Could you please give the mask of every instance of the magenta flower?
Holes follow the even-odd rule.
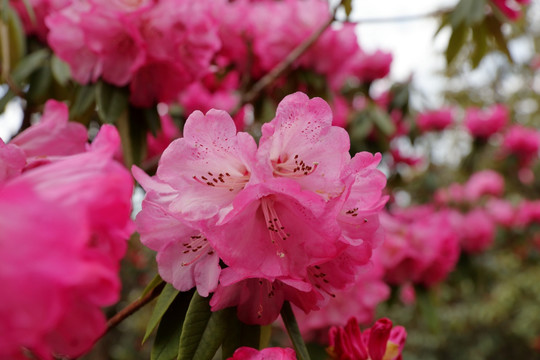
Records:
[[[492,170],[484,170],[475,173],[472,175],[464,186],[464,195],[466,200],[473,203],[481,198],[482,196],[487,195],[498,197],[503,194],[505,185],[504,178],[498,173]]]
[[[0,183],[0,225],[3,231],[0,235],[0,278],[6,291],[0,306],[0,331],[6,335],[0,342],[0,358],[22,358],[22,347],[27,348],[39,358],[52,359],[52,354],[76,358],[88,350],[105,329],[107,321],[99,308],[115,303],[118,299],[120,284],[118,277],[119,262],[126,249],[126,240],[134,229],[130,220],[132,181],[129,172],[111,158],[120,142],[114,127],[104,126],[86,152],[60,158],[53,162],[27,170],[22,174]]]
[[[386,318],[379,319],[371,328],[361,331],[356,320],[353,316],[344,327],[332,327],[329,332],[330,346],[326,349],[332,359],[339,360],[399,360],[402,358],[401,354],[405,343],[407,334],[404,328],[400,326],[393,327],[392,321]]]
[[[240,347],[234,352],[233,356],[227,360],[296,360],[296,355],[293,349],[287,348],[267,348],[260,350],[255,349],[247,347]]]
[[[507,124],[509,115],[506,107],[501,104],[497,104],[487,109],[483,110],[473,107],[467,109],[464,122],[467,129],[472,136],[486,139],[503,129],[506,124]]]
[[[495,224],[491,217],[487,214],[485,210],[478,208],[476,208],[463,216],[460,225],[461,245],[464,251],[468,253],[479,253],[484,251],[493,243],[495,234]]]
[[[513,125],[508,130],[504,136],[502,147],[506,153],[514,155],[518,158],[521,167],[528,167],[534,160],[538,158],[538,154],[540,147],[540,133],[537,129],[525,127],[520,125]]]
[[[424,112],[418,115],[416,122],[420,132],[435,131],[439,131],[443,130],[449,126],[453,123],[453,111],[448,108],[443,108],[443,109]]]
[[[521,15],[521,7],[522,7],[530,3],[530,0],[491,0],[494,5],[507,17],[512,21],[515,21],[519,19]]]

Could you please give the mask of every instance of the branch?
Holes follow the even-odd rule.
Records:
[[[291,67],[291,65],[311,47],[331,24],[335,19],[337,9],[341,6],[343,0],[335,8],[330,18],[315,31],[306,39],[296,47],[293,51],[289,53],[287,57],[277,65],[268,73],[255,83],[249,91],[243,95],[236,109],[231,112],[236,114],[240,108],[247,103],[251,102],[259,95],[261,91],[276,80],[280,76]]]
[[[107,328],[103,336],[132,314],[134,313],[160,295],[166,283],[163,282],[157,286],[148,293],[142,297],[136,300],[121,310],[111,318],[107,321]]]

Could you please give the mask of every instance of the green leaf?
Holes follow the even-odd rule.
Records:
[[[182,333],[182,329],[193,291],[180,293],[178,294],[163,316],[160,322],[151,352],[151,360],[175,360],[178,353],[179,339]]]
[[[0,100],[0,113],[4,112],[7,105],[15,96],[15,93],[13,92],[14,91],[8,90]]]
[[[159,114],[156,106],[152,106],[154,107],[144,109],[145,120],[147,127],[150,131],[153,136],[156,137],[158,132],[161,128],[161,123],[160,116]]]
[[[343,0],[342,3],[343,7],[348,18],[352,12],[352,0]]]
[[[95,84],[91,84],[84,86],[79,86],[76,91],[75,99],[72,106],[70,108],[70,118],[77,118],[82,116],[86,111],[90,109],[91,105],[94,104],[95,98]]]
[[[105,123],[114,124],[119,118],[128,108],[128,94],[125,89],[116,87],[101,81],[96,84],[96,102],[98,114],[101,120]]]
[[[147,109],[134,107],[135,106],[129,106],[129,111],[126,116],[122,116],[123,121],[118,123],[118,127],[122,138],[124,148],[124,152],[126,164],[129,168],[133,164],[140,165],[146,155],[147,144],[146,143],[148,129],[145,118]],[[127,128],[127,133],[123,134],[126,130]]]
[[[222,351],[222,358],[227,359],[232,356],[235,350],[242,346],[246,346],[258,349],[262,348],[261,344],[262,332],[261,326],[257,325],[251,325],[245,324],[239,320],[237,316],[232,316],[230,321],[227,326],[228,328],[226,336],[223,342]]]
[[[46,62],[50,55],[50,50],[46,49],[41,49],[36,51],[21,59],[17,66],[13,70],[11,74],[13,80],[18,84],[25,80],[33,73],[39,68],[43,66]]]
[[[150,319],[147,325],[146,331],[142,341],[143,345],[150,335],[157,326],[177,296],[179,291],[174,288],[171,284],[166,284],[161,293],[157,301]],[[158,279],[162,282],[161,278]]]
[[[307,348],[300,333],[297,322],[290,304],[288,301],[285,301],[281,310],[281,315],[286,328],[288,334],[291,340],[297,356],[298,360],[309,360],[310,358]]]
[[[368,117],[366,112],[362,112],[357,114],[355,118],[351,124],[350,131],[351,142],[358,142],[364,139],[370,134],[373,129],[373,123],[369,116]]]
[[[54,54],[51,59],[51,67],[52,73],[55,79],[61,86],[66,86],[70,79],[71,79],[71,75],[69,65],[63,61]]]
[[[390,136],[394,134],[396,130],[395,126],[388,114],[384,112],[377,107],[372,107],[370,110],[370,116],[373,122],[382,133],[387,136]]]
[[[452,36],[451,34],[446,51],[446,55],[447,65],[451,64],[465,43],[468,33],[469,28],[464,24],[460,24],[457,28],[453,28]]]
[[[2,20],[0,20],[0,28],[4,27],[5,34],[8,37],[0,36],[0,62],[3,66],[2,67],[4,72],[9,70],[18,64],[18,62],[22,59],[26,52],[26,37],[23,26],[16,12],[9,6],[6,3],[2,9]],[[7,55],[2,52],[2,49],[8,49]],[[7,40],[7,46],[4,48],[3,42]],[[0,29],[0,34],[3,32]]]
[[[455,7],[450,16],[450,21],[452,28],[456,28],[460,26],[466,22],[468,14],[469,14],[472,1],[473,2],[477,0],[461,0]]]
[[[50,94],[50,89],[52,82],[52,75],[50,67],[46,66],[40,68],[31,75],[29,79],[29,86],[26,98],[31,102],[36,103],[40,103],[45,102]]]
[[[143,298],[155,288],[159,285],[163,283],[163,281],[158,273],[150,282],[145,288],[142,293],[141,292],[140,298]]]
[[[487,38],[488,32],[484,22],[473,27],[473,39],[475,46],[474,50],[471,56],[471,60],[473,68],[474,69],[478,67],[481,61],[487,53],[488,49]]]
[[[217,351],[222,344],[228,332],[230,323],[236,320],[236,308],[231,307],[219,311],[213,312],[203,333],[192,360],[212,360]],[[177,360],[186,359],[185,357],[180,356],[180,352]]]
[[[500,51],[504,53],[510,62],[513,63],[512,57],[508,48],[507,41],[501,29],[502,25],[501,21],[492,15],[485,18],[485,23],[489,31],[489,35],[492,37]]]
[[[479,24],[484,18],[486,13],[485,9],[486,5],[486,0],[473,0],[470,5],[468,15],[467,13],[466,23],[469,25]]]
[[[193,359],[210,318],[212,314],[209,303],[210,298],[201,297],[196,291],[189,305],[189,307],[185,319],[180,340],[177,358],[179,360]]]

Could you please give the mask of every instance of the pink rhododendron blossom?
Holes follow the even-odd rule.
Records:
[[[65,104],[54,100],[49,100],[45,105],[44,111],[39,123],[30,127],[13,138],[9,143],[18,146],[25,154],[29,162],[36,161],[43,161],[43,157],[50,157],[71,155],[85,151],[88,138],[86,129],[82,124],[68,121],[68,109]]]
[[[232,357],[228,358],[228,360],[296,360],[296,355],[293,349],[287,348],[267,348],[259,350],[253,348],[245,347],[239,347],[234,353]]]
[[[444,109],[429,111],[424,112],[418,115],[416,122],[418,127],[421,132],[434,131],[439,131],[443,130],[449,126],[453,123],[453,113],[452,109],[444,108]]]
[[[495,222],[497,224],[509,228],[514,226],[516,217],[516,210],[514,206],[509,201],[502,199],[497,199],[493,198],[488,200],[485,207],[486,211],[491,217]]]
[[[355,282],[357,274],[369,260],[372,248],[382,241],[378,214],[388,199],[382,193],[387,178],[376,168],[381,159],[380,154],[358,153],[352,160],[348,152],[348,138],[344,129],[332,125],[332,115],[328,104],[317,98],[310,100],[305,94],[297,93],[285,98],[280,104],[275,119],[263,126],[259,149],[251,135],[236,132],[234,121],[225,112],[211,109],[205,116],[197,110],[186,121],[183,138],[173,141],[163,154],[155,177],[149,179],[140,170],[134,169],[134,174],[147,192],[137,223],[142,242],[158,252],[157,261],[163,278],[181,290],[196,286],[199,292],[206,295],[215,290],[211,303],[213,311],[237,305],[241,321],[253,324],[269,324],[278,316],[283,301],[290,301],[306,313],[318,308],[338,291]],[[227,266],[223,270],[217,265],[220,261]]]
[[[502,147],[506,153],[515,155],[519,160],[521,167],[528,167],[534,159],[538,158],[538,152],[540,148],[540,133],[537,129],[525,127],[520,125],[513,125],[508,130],[504,136]]]
[[[487,109],[483,110],[473,107],[467,109],[464,122],[467,129],[472,136],[480,138],[488,138],[492,135],[502,130],[507,123],[509,115],[506,107],[501,104],[497,104]]]
[[[353,58],[349,60],[350,72],[353,76],[357,78],[362,82],[371,82],[375,80],[383,78],[389,74],[392,61],[392,54],[378,50],[373,53],[360,52]]]
[[[487,249],[494,242],[495,228],[495,224],[489,215],[482,209],[476,208],[463,216],[460,226],[460,240],[463,250],[468,253],[479,253]]]
[[[5,144],[1,138],[0,140],[0,183],[1,183],[13,177],[20,175],[22,171],[26,164],[26,157],[24,153],[20,148],[15,145],[9,144]]]
[[[522,226],[526,226],[535,223],[540,223],[540,200],[525,200],[520,203],[517,210],[516,217],[516,225]]]
[[[360,324],[368,324],[372,322],[375,314],[375,310],[378,304],[388,299],[390,293],[390,289],[388,285],[384,283],[382,279],[384,274],[383,268],[379,266],[368,266],[362,271],[358,272],[355,282],[346,289],[342,291],[335,291],[335,297],[329,299],[328,303],[321,307],[321,309],[307,315],[302,312],[297,312],[296,317],[301,331],[305,339],[311,338],[321,331],[325,333],[325,341],[328,329],[332,326],[343,326],[354,315]]]
[[[467,201],[474,202],[478,200],[485,195],[491,195],[497,197],[501,196],[504,191],[504,177],[493,170],[484,170],[475,173],[472,175],[464,186],[464,195]]]
[[[386,235],[385,242],[374,252],[374,261],[379,262],[386,270],[385,278],[391,284],[403,284],[411,281],[428,286],[434,285],[443,280],[456,264],[459,256],[459,238],[452,225],[452,215],[449,211],[441,212],[435,212],[429,207],[420,207],[403,210],[394,214],[382,213],[381,223]]]
[[[48,29],[45,24],[45,18],[50,14],[61,9],[69,4],[70,0],[29,0],[28,3],[34,16],[30,15],[24,0],[10,0],[9,5],[13,7],[17,12],[21,20],[27,35],[36,35],[41,41],[45,42],[48,33]]]
[[[492,3],[506,16],[511,20],[515,21],[519,19],[521,15],[521,7],[522,7],[530,3],[530,0],[491,0]]]
[[[359,327],[357,321],[353,316],[344,327],[334,327],[330,329],[329,334],[330,346],[326,349],[332,359],[341,360],[398,360],[402,359],[402,352],[406,340],[407,334],[404,328],[400,326],[393,327],[393,322],[386,318],[383,318],[377,321],[372,327],[367,329],[362,332]]]
[[[128,172],[111,158],[119,142],[119,137],[114,127],[104,126],[86,152],[63,157],[53,162],[27,170],[22,174],[0,184],[0,226],[3,230],[0,236],[0,277],[6,293],[0,306],[0,329],[5,336],[0,341],[0,358],[23,358],[22,347],[26,348],[40,358],[52,360],[52,355],[76,357],[89,350],[98,337],[106,330],[106,319],[99,308],[115,303],[118,299],[120,284],[118,276],[119,262],[126,249],[126,241],[133,229],[130,219],[132,180]]]

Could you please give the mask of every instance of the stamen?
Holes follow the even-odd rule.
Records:
[[[269,236],[272,243],[276,248],[276,255],[280,257],[280,258],[284,258],[286,255],[282,246],[281,241],[285,241],[289,238],[290,234],[285,231],[285,226],[281,222],[274,207],[274,201],[269,198],[262,198],[261,201],[261,208],[263,212],[269,233]]]
[[[182,245],[185,249],[182,254],[187,254],[189,253],[196,254],[196,256],[188,262],[182,262],[180,266],[189,266],[193,264],[197,261],[204,255],[213,255],[214,251],[210,247],[210,245],[205,237],[201,234],[197,235],[194,235],[190,237],[191,242],[187,243],[183,243]]]
[[[208,172],[204,175],[196,176],[198,175],[193,175],[193,179],[200,184],[209,186],[217,188],[226,189],[231,192],[234,191],[239,191],[244,188],[250,177],[250,173],[246,170],[243,176],[231,176],[227,171],[225,174],[221,173],[215,177],[212,172]],[[209,178],[205,175],[212,176]]]
[[[322,291],[333,298],[337,296],[333,293],[328,289],[327,288],[327,284],[329,284],[329,281],[325,278],[327,274],[320,271],[320,267],[316,266],[308,268],[308,272],[312,275],[313,279],[313,281],[312,281],[316,288]]]
[[[292,177],[300,177],[309,175],[314,172],[317,168],[319,164],[318,162],[313,162],[312,166],[306,164],[303,160],[299,159],[299,155],[297,154],[291,159],[287,159],[282,162],[279,160],[273,164],[274,169],[273,174],[277,176]]]

